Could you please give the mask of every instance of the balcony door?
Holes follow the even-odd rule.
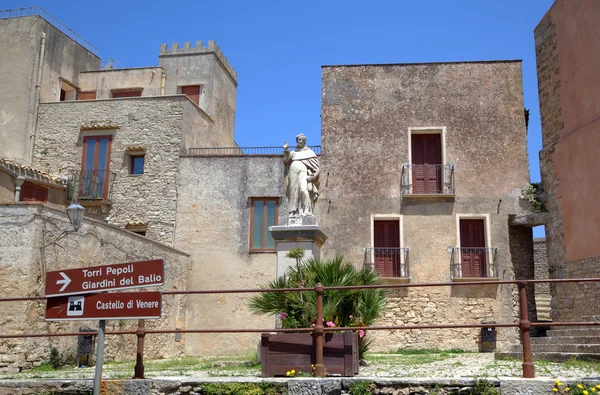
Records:
[[[375,269],[381,277],[401,277],[400,235],[399,220],[379,220],[374,222],[374,263]]]
[[[412,175],[413,191],[414,194],[433,194],[442,192],[442,161],[441,134],[411,134]]]
[[[108,195],[110,156],[112,136],[90,136],[84,138],[82,165],[82,171],[80,181],[80,197],[83,199],[106,199]]]
[[[484,219],[460,219],[460,241],[461,265],[462,277],[486,277],[486,250],[484,228]]]

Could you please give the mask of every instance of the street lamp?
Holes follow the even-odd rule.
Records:
[[[82,221],[85,209],[77,201],[77,199],[73,199],[70,205],[66,208],[66,212],[70,222],[76,231],[80,228]]]

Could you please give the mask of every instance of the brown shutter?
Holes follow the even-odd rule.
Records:
[[[48,189],[32,184],[28,183],[24,183],[21,188],[20,201],[30,201],[47,202],[48,193]]]
[[[113,91],[112,94],[112,98],[118,98],[137,97],[141,97],[142,95],[142,91],[140,90],[129,90],[125,91]]]
[[[486,256],[485,247],[484,220],[480,219],[475,219],[471,220],[460,220],[461,263],[462,273],[462,277],[485,277]]]
[[[417,194],[426,193],[441,193],[442,189],[441,146],[441,134],[412,134],[411,136],[413,175],[413,193]]]
[[[198,85],[194,86],[182,86],[181,89],[181,93],[188,96],[188,98],[192,101],[197,105],[199,105],[200,91],[200,87],[201,86]]]
[[[84,91],[86,92],[81,92],[79,96],[79,100],[95,100],[96,98],[96,91]]]
[[[425,172],[424,168],[425,160],[425,142],[424,135],[412,134],[411,139],[412,150],[413,180],[413,194],[419,194],[426,193],[425,186]]]
[[[400,275],[400,253],[399,249],[400,245],[399,221],[375,221],[374,226],[375,268],[381,277],[396,277]]]

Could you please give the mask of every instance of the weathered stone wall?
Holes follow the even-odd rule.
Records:
[[[0,202],[6,203],[10,202],[14,202],[15,186],[14,177],[1,171],[0,172]]]
[[[161,80],[163,71],[162,67],[145,67],[141,68],[113,69],[86,71],[79,74],[79,82],[81,91],[96,91],[96,99],[107,99],[112,97],[112,90],[135,89],[142,89],[142,96],[160,96]]]
[[[106,216],[109,223],[122,226],[130,222],[140,221],[148,224],[147,238],[172,245],[175,226],[175,214],[177,203],[177,183],[179,168],[178,162],[184,133],[206,133],[203,128],[209,123],[203,121],[199,111],[188,111],[185,107],[195,107],[185,96],[153,97],[70,102],[42,103],[40,107],[39,127],[34,162],[35,166],[54,174],[65,174],[69,170],[81,170],[83,136],[113,134],[110,170],[116,174],[112,190],[112,204]],[[125,150],[131,146],[146,147],[144,175],[129,175],[129,156]],[[81,130],[82,125],[95,122],[117,123],[119,129],[101,130]],[[188,126],[196,121],[195,130]]]
[[[600,89],[600,77],[596,71],[600,53],[596,42],[600,30],[593,21],[600,17],[600,4],[595,1],[570,2],[557,0],[535,29],[535,37],[543,147],[540,153],[540,167],[545,195],[544,204],[549,213],[549,220],[546,226],[548,264],[552,278],[564,278],[578,274],[588,278],[596,269],[586,263],[600,255],[600,249],[595,236],[600,218],[600,210],[594,201],[600,190],[600,176],[595,169],[596,164],[594,159],[600,155],[600,110],[592,104],[597,102]],[[592,316],[590,309],[600,305],[600,301],[594,293],[587,295],[588,299],[581,307],[574,304],[580,299],[569,296],[562,288],[572,290],[581,289],[576,286],[554,285],[550,289],[553,295],[552,315],[555,320],[580,320],[583,311]],[[580,263],[582,268],[572,267]]]
[[[43,296],[46,271],[128,262],[157,258],[165,258],[165,285],[150,290],[180,290],[186,288],[190,269],[190,257],[186,254],[142,237],[93,220],[85,220],[79,232],[63,233],[72,229],[64,212],[41,205],[12,204],[0,206],[0,238],[3,242],[0,251],[0,277],[4,279],[0,297],[26,297]],[[76,337],[54,337],[50,338],[5,339],[0,341],[0,369],[7,370],[26,369],[49,359],[50,347],[57,347],[63,360],[74,360],[77,342]],[[39,301],[3,303],[0,319],[0,330],[1,334],[72,332],[81,327],[97,328],[97,322],[78,321],[44,322],[45,301]],[[165,329],[181,328],[186,318],[186,296],[164,296],[163,297],[162,319],[146,321],[146,327]],[[183,354],[186,339],[176,343],[174,334],[146,335],[145,344],[145,357],[156,358],[178,356]],[[122,335],[106,337],[106,360],[135,360],[136,336]],[[122,322],[114,320],[107,323],[107,330],[136,329],[137,321]]]
[[[35,118],[34,107],[42,33],[46,33],[46,42],[40,94],[42,101],[58,101],[60,96],[59,76],[77,85],[79,71],[99,68],[101,60],[38,16],[0,20],[0,51],[2,58],[0,65],[0,85],[3,91],[0,109],[0,139],[3,143],[0,147],[0,157],[24,161],[28,161],[29,136],[32,131]]]
[[[451,257],[446,247],[459,245],[458,225],[459,215],[475,215],[485,219],[489,230],[485,244],[498,249],[499,279],[513,279],[518,271],[524,272],[524,265],[533,266],[533,251],[530,230],[519,237],[509,236],[508,215],[530,210],[528,205],[519,200],[520,190],[529,182],[520,61],[434,64],[352,66],[323,67],[322,140],[323,146],[321,196],[316,210],[320,225],[329,238],[323,249],[326,256],[342,254],[356,265],[363,264],[363,248],[372,246],[372,216],[379,214],[400,219],[402,245],[410,248],[411,283],[449,282]],[[388,312],[379,324],[453,322],[478,323],[482,321],[513,322],[516,312],[516,287],[470,289],[456,286],[451,288],[431,288],[415,289],[391,300],[393,313]],[[445,163],[456,163],[455,178],[456,196],[441,198],[402,198],[400,189],[402,164],[409,161],[409,127],[445,128]],[[466,336],[452,336],[449,330],[422,330],[416,334],[380,331],[376,335],[375,349],[392,349],[400,347],[456,347],[474,349],[479,330],[465,330]],[[499,330],[499,349],[517,341],[516,330]]]
[[[286,223],[287,201],[283,196],[283,166],[281,157],[183,157],[181,161],[178,184],[177,227],[174,246],[191,252],[193,263],[187,286],[188,289],[253,289],[273,281],[276,274],[276,252],[249,253],[250,217],[250,197],[281,197],[279,208],[279,224]],[[220,295],[189,295],[186,327],[191,329],[223,327],[230,328],[274,328],[274,318],[252,314],[247,305],[252,294],[224,294]],[[259,334],[193,334],[194,341],[186,341],[186,353],[191,355],[242,354],[255,351],[260,338]]]

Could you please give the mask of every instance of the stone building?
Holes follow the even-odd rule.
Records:
[[[42,11],[34,8],[28,16],[0,12],[0,50],[14,51],[10,63],[0,63],[0,82],[28,88],[22,98],[0,98],[1,140],[0,148],[0,217],[5,218],[0,241],[0,270],[8,282],[0,296],[43,296],[44,271],[165,257],[168,278],[164,290],[254,288],[272,281],[277,275],[277,247],[268,227],[287,224],[288,204],[284,194],[282,148],[272,147],[251,150],[234,144],[237,75],[215,42],[161,46],[158,65],[131,69],[101,69],[97,50]],[[457,282],[454,287],[415,289],[392,293],[382,324],[426,324],[438,322],[512,322],[515,318],[515,290],[509,286],[465,288],[458,285],[463,280],[534,278],[532,229],[513,220],[529,213],[530,205],[519,196],[529,181],[520,61],[496,61],[394,65],[324,66],[323,70],[321,197],[315,210],[321,228],[329,238],[320,254],[326,258],[340,253],[356,265],[374,267],[388,282]],[[162,328],[272,328],[273,318],[250,314],[247,294],[187,295],[168,300],[163,318],[150,324]],[[260,336],[253,334],[220,335],[148,336],[149,356],[239,354],[254,351]],[[477,349],[478,330],[381,332],[375,337],[377,349],[450,347]],[[48,341],[38,350],[30,343],[0,342],[0,368],[24,369],[45,358],[53,344],[66,354],[73,343]],[[38,302],[29,304],[25,319],[17,305],[4,317],[11,325],[0,324],[1,332],[70,330],[76,326],[41,322],[44,307]],[[89,217],[80,231],[58,236],[68,228],[63,209],[76,196]],[[111,358],[132,359],[134,355],[131,340],[107,338],[109,346]],[[499,331],[499,349],[518,342],[514,329]],[[535,320],[534,295],[531,291],[530,315]],[[20,54],[13,49],[22,46],[29,49]]]
[[[552,278],[600,277],[600,246],[596,240],[600,223],[600,208],[596,201],[600,190],[600,175],[596,168],[596,160],[600,155],[600,76],[598,72],[600,61],[599,28],[597,22],[600,18],[600,2],[593,0],[572,1],[568,0],[556,0],[534,30],[542,129],[542,149],[539,154],[543,192],[543,202],[549,214],[546,229],[548,261]],[[598,320],[600,316],[600,293],[597,284],[585,283],[556,285],[551,287],[553,319],[561,321],[580,321],[584,319]]]
[[[531,227],[509,226],[509,217],[529,212],[529,203],[520,199],[522,188],[529,183],[526,134],[520,61],[491,61],[487,62],[328,66],[322,69],[322,133],[324,180],[318,215],[321,226],[329,238],[324,250],[327,255],[342,254],[353,262],[372,265],[391,281],[422,283],[499,279],[533,278],[533,249]],[[399,325],[494,321],[509,322],[515,318],[515,288],[510,286],[457,287],[409,289],[392,295],[382,324]],[[378,332],[377,348],[409,346],[420,348],[444,346],[477,349],[477,330]],[[499,348],[516,340],[515,331],[499,330]],[[535,318],[534,303],[530,314]]]

